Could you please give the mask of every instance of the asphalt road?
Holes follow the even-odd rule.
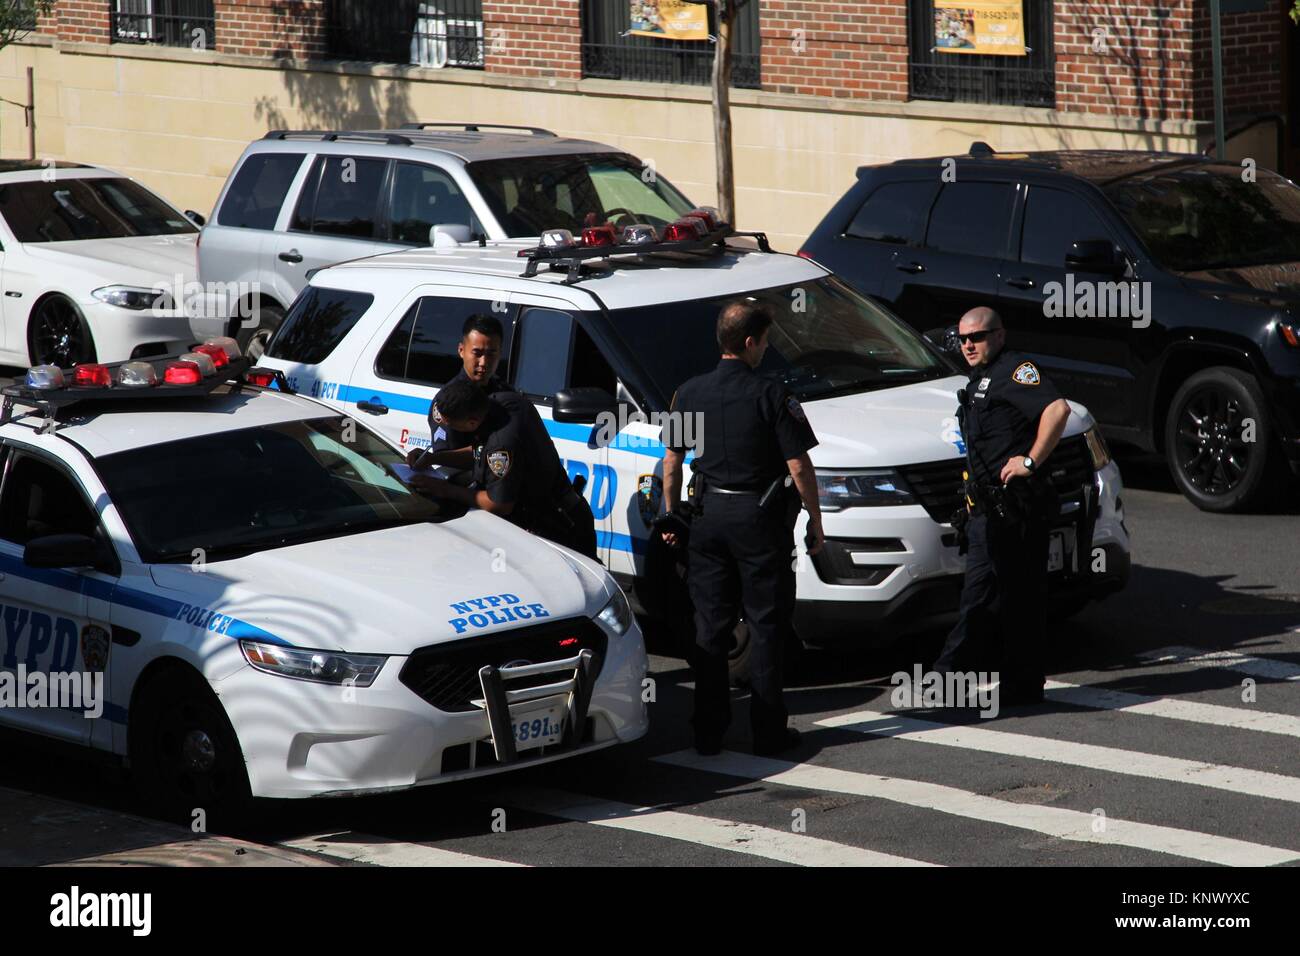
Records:
[[[723,756],[700,759],[689,747],[690,672],[676,659],[652,656],[656,693],[650,734],[638,743],[576,760],[477,781],[379,797],[332,801],[267,803],[252,840],[324,854],[333,861],[381,864],[499,863],[534,865],[783,865],[787,864],[1094,865],[1286,864],[1300,861],[1300,598],[1300,508],[1267,515],[1203,515],[1175,493],[1160,464],[1123,458],[1135,566],[1128,589],[1055,628],[1047,658],[1053,687],[1044,706],[1006,710],[986,721],[970,710],[898,710],[891,708],[889,676],[927,659],[941,633],[887,652],[807,655],[789,679],[792,722],[805,733],[800,749],[777,761],[749,757],[743,692]],[[134,807],[120,772],[85,759],[53,759],[38,745],[5,739],[0,785],[111,810]],[[5,862],[49,862],[86,856],[75,836],[24,851],[19,820],[0,830]],[[107,852],[101,831],[93,851]]]

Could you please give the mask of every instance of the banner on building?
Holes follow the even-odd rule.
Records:
[[[935,49],[939,52],[1025,56],[1023,0],[967,0],[956,2],[936,0],[934,9],[935,31]]]
[[[631,20],[630,34],[680,40],[691,40],[700,41],[709,39],[708,20],[708,5],[701,3],[693,3],[682,0],[630,0]]]

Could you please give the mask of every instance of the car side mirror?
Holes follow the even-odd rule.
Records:
[[[79,534],[53,534],[32,539],[26,544],[23,554],[24,564],[30,567],[58,569],[92,567],[100,564],[105,556],[98,542],[91,537]]]
[[[922,333],[924,337],[943,352],[955,355],[960,353],[961,349],[957,326],[946,326],[927,330]]]
[[[206,217],[199,213],[193,210],[185,210],[183,214],[197,226],[201,228],[206,224]]]
[[[461,244],[470,242],[472,238],[472,233],[469,225],[439,223],[430,227],[429,238],[429,245],[436,249],[450,249],[455,248]]]
[[[1065,257],[1065,267],[1067,271],[1105,274],[1117,277],[1123,275],[1128,267],[1125,258],[1109,239],[1085,239],[1074,242]]]
[[[553,419],[558,422],[594,424],[601,414],[616,412],[618,405],[616,398],[603,388],[595,387],[581,387],[561,390],[556,393],[553,408]]]

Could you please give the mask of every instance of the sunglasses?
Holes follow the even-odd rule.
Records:
[[[983,342],[991,335],[1001,329],[992,329],[957,335],[959,340],[963,344],[969,341],[977,344]]]

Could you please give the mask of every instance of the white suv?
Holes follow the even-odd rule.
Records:
[[[537,237],[543,228],[558,226],[580,232],[585,225],[642,222],[663,226],[691,208],[693,204],[654,171],[654,167],[612,147],[529,127],[414,122],[396,130],[351,132],[273,131],[250,145],[232,171],[200,239],[199,272],[204,283],[248,283],[256,300],[240,304],[243,316],[256,315],[236,337],[256,355],[314,269],[345,260],[434,243],[435,228],[449,241]]]
[[[822,554],[798,561],[796,629],[805,645],[881,643],[955,610],[964,563],[949,519],[958,508],[965,449],[955,420],[956,391],[967,382],[935,347],[811,260],[735,247],[720,231],[712,240],[650,246],[661,253],[557,261],[521,242],[397,253],[343,264],[316,273],[269,345],[262,364],[284,371],[290,385],[367,420],[405,449],[427,445],[430,400],[461,366],[456,349],[464,320],[473,313],[494,313],[506,329],[501,374],[534,401],[572,477],[581,476],[596,520],[601,561],[629,583],[650,617],[672,617],[662,548],[649,523],[660,510],[663,448],[653,416],[666,410],[679,383],[716,365],[715,322],[722,303],[740,296],[765,303],[776,317],[763,370],[781,380],[801,402],[821,443],[810,454],[818,473],[827,542]],[[1129,571],[1129,536],[1122,519],[1121,479],[1086,409],[1074,403],[1064,439],[1046,464],[1062,498],[1049,567],[1059,608],[1123,587]],[[737,668],[743,670],[743,632]]]

